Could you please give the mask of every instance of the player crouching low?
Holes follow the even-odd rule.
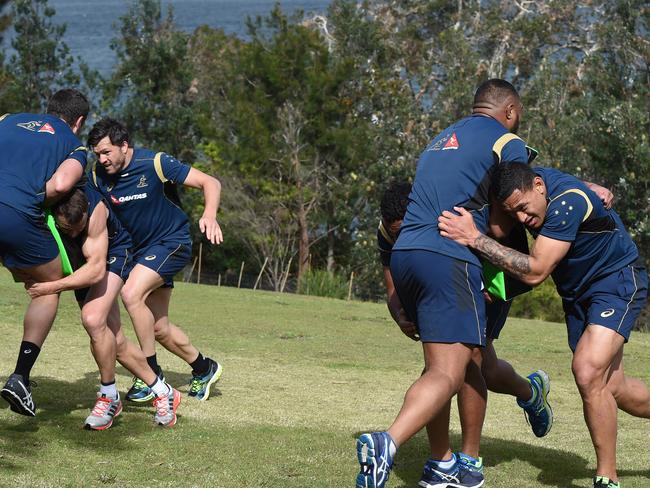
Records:
[[[100,371],[101,385],[95,405],[85,422],[86,429],[105,430],[111,426],[115,417],[122,412],[122,404],[115,382],[115,366],[116,360],[138,378],[148,385],[154,393],[154,423],[163,426],[173,426],[177,420],[176,412],[181,400],[180,393],[160,379],[149,366],[144,355],[138,346],[127,340],[121,328],[119,309],[117,298],[131,268],[131,238],[97,191],[89,184],[83,189],[75,189],[54,208],[54,216],[59,230],[69,238],[71,247],[80,246],[85,262],[71,275],[55,281],[31,284],[27,291],[33,297],[58,293],[67,290],[74,290],[81,309],[82,323],[91,339],[91,350]]]

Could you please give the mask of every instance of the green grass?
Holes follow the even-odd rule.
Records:
[[[127,405],[112,428],[104,432],[87,432],[80,428],[93,402],[98,378],[71,294],[63,294],[58,317],[33,373],[38,416],[34,419],[18,416],[0,405],[0,487],[85,487],[108,486],[159,487],[352,487],[358,469],[354,452],[355,438],[360,432],[388,427],[401,405],[403,394],[422,369],[421,347],[402,336],[389,319],[384,305],[228,288],[178,284],[173,297],[170,317],[185,330],[200,349],[224,363],[224,376],[208,403],[186,398],[189,367],[160,348],[158,354],[168,379],[184,393],[178,424],[169,431],[152,425],[152,407]],[[496,348],[524,374],[543,366],[554,381],[550,398],[557,418],[552,432],[544,439],[534,438],[513,398],[491,394],[482,447],[488,487],[589,487],[595,459],[570,371],[570,358],[564,325],[525,320],[511,320]],[[649,422],[619,414],[619,466],[624,488],[650,486]],[[20,285],[13,284],[4,268],[0,272],[0,328],[4,353],[0,359],[2,378],[13,370],[27,297]],[[427,440],[421,433],[401,448],[389,487],[416,487],[427,452]],[[650,336],[636,333],[626,348],[627,372],[650,383]],[[130,383],[130,376],[120,367],[117,383],[123,393]],[[453,442],[459,444],[459,425],[456,417],[452,420]],[[123,314],[128,335],[133,336],[130,325]]]

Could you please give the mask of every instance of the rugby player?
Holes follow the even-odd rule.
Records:
[[[90,338],[91,350],[99,369],[101,384],[94,407],[84,423],[86,428],[96,430],[107,430],[122,410],[122,404],[115,382],[115,365],[117,360],[136,377],[148,385],[155,396],[154,403],[156,409],[154,423],[164,426],[173,426],[177,421],[176,412],[181,398],[180,393],[160,379],[149,366],[142,351],[125,337],[121,327],[117,298],[131,268],[131,239],[115,215],[94,187],[88,181],[83,189],[76,188],[52,209],[58,227],[61,232],[76,241],[73,245],[79,245],[86,261],[69,276],[55,281],[32,284],[27,290],[32,298],[74,289],[81,311],[82,323]]]
[[[635,321],[645,305],[648,285],[647,273],[636,247],[616,212],[605,207],[597,196],[587,186],[571,175],[553,169],[514,164],[497,168],[494,189],[496,198],[507,212],[527,227],[536,238],[529,256],[499,244],[477,227],[471,214],[461,207],[453,208],[457,213],[446,211],[439,217],[440,234],[474,250],[516,278],[535,287],[551,275],[562,299],[570,347],[573,352],[572,371],[583,402],[584,415],[596,453],[597,465],[593,488],[616,488],[620,486],[616,469],[617,408],[637,417],[650,418],[650,389],[640,381],[625,375],[623,364],[623,348],[629,337]]]
[[[397,449],[430,422],[434,422],[438,432],[445,432],[430,443],[432,457],[426,462],[420,484],[423,488],[442,487],[478,487],[484,485],[483,475],[457,459],[450,449],[448,438],[449,421],[445,414],[450,400],[460,389],[476,348],[486,345],[486,313],[482,290],[481,264],[477,256],[465,247],[442,237],[437,230],[437,217],[444,209],[462,206],[474,212],[482,230],[487,232],[490,216],[489,193],[491,174],[498,163],[527,162],[529,158],[525,143],[515,135],[523,109],[518,93],[511,84],[503,80],[489,80],[480,86],[475,94],[472,115],[457,122],[439,133],[420,156],[405,216],[392,252],[390,266],[395,289],[407,316],[416,321],[424,355],[425,371],[407,391],[402,408],[387,431],[362,434],[357,441],[357,457],[361,467],[356,484],[357,488],[381,488],[386,485]],[[494,222],[498,224],[502,219],[495,215]]]
[[[210,388],[222,375],[222,366],[216,361],[204,356],[190,341],[181,329],[169,321],[168,312],[175,274],[182,270],[191,258],[191,241],[188,216],[165,194],[164,183],[181,184],[204,191],[205,210],[199,221],[199,228],[212,244],[220,244],[223,238],[216,216],[219,203],[221,186],[218,180],[196,169],[182,163],[170,155],[132,146],[127,128],[117,120],[106,117],[95,124],[89,133],[88,142],[98,159],[92,171],[92,181],[132,237],[134,266],[121,292],[122,299],[131,318],[141,348],[154,372],[162,377],[162,370],[158,364],[155,349],[156,341],[189,364],[193,372],[188,395],[206,401],[210,395]],[[154,396],[147,384],[136,378],[127,395],[127,400],[146,401]]]
[[[487,304],[487,344],[480,352],[482,359],[477,365],[469,364],[465,382],[458,394],[458,407],[461,419],[462,441],[461,451],[455,453],[459,462],[467,465],[477,473],[477,477],[483,473],[483,465],[479,453],[480,437],[485,414],[487,395],[486,386],[490,391],[512,395],[517,399],[518,405],[523,408],[535,435],[539,437],[545,436],[551,429],[553,420],[552,411],[546,399],[550,385],[546,372],[539,370],[525,378],[518,375],[509,363],[497,357],[493,342],[499,335],[506,321],[511,302],[493,298]],[[411,186],[408,182],[394,182],[385,190],[380,203],[381,217],[377,234],[377,241],[387,294],[387,304],[391,315],[404,334],[414,340],[419,340],[416,326],[406,315],[394,287],[390,267],[390,259],[394,243],[397,238],[407,207]],[[427,433],[432,442],[441,434],[433,431],[427,424]],[[483,377],[476,378],[476,373]]]
[[[21,113],[4,115],[0,119],[0,228],[0,258],[13,275],[15,281],[24,282],[29,281],[40,282],[56,280],[62,277],[62,266],[57,245],[45,222],[44,209],[71,190],[83,174],[86,164],[86,149],[77,137],[85,122],[89,109],[88,101],[82,93],[73,89],[64,89],[57,92],[49,99],[46,114]],[[23,335],[15,368],[0,393],[9,404],[12,411],[27,416],[35,416],[36,409],[31,391],[30,374],[54,320],[58,306],[59,294],[51,294],[32,298],[24,316]]]

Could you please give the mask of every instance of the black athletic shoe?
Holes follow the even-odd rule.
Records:
[[[21,375],[14,373],[9,378],[0,393],[0,394],[10,405],[10,409],[15,412],[22,415],[35,417],[35,405],[31,393],[31,389],[30,382],[25,382],[24,378]]]

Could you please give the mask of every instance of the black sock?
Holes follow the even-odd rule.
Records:
[[[22,375],[25,381],[29,381],[30,372],[40,352],[40,348],[32,342],[22,341],[14,373]]]
[[[153,355],[146,358],[148,364],[153,371],[157,376],[161,376],[161,369],[157,362],[157,359],[156,354]]]
[[[210,359],[205,357],[199,352],[199,354],[196,360],[190,363],[190,365],[192,368],[193,372],[199,375],[203,375],[203,374],[207,373],[210,367]]]

